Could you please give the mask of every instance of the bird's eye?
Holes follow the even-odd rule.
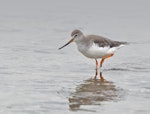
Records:
[[[73,36],[75,37],[79,36],[77,35],[77,34]]]

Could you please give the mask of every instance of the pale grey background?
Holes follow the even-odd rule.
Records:
[[[83,0],[6,0],[1,0],[0,3],[0,114],[47,114],[54,113],[60,114],[75,113],[86,113],[121,114],[150,114],[150,76],[150,56],[149,52],[150,44],[150,2],[146,0]],[[122,89],[123,97],[118,101],[106,101],[99,103],[102,105],[85,105],[81,106],[81,110],[74,112],[69,109],[69,103],[68,98],[70,98],[71,94],[75,92],[77,87],[85,83],[84,81],[94,76],[95,68],[94,60],[87,59],[77,51],[75,44],[73,44],[65,48],[61,51],[58,51],[58,48],[68,41],[72,30],[77,28],[81,30],[86,34],[98,34],[116,40],[139,43],[137,44],[132,44],[121,49],[116,53],[114,57],[106,61],[104,65],[104,70],[103,74],[106,79],[113,82],[116,87]]]

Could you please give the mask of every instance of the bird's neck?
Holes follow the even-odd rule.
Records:
[[[85,39],[83,39],[78,42],[76,42],[76,44],[78,48],[78,49],[81,53],[86,51],[86,49],[87,51],[89,46],[88,42],[85,41]]]

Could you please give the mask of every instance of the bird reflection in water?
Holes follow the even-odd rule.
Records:
[[[102,102],[107,101],[115,101],[119,100],[121,96],[120,97],[120,93],[121,89],[117,88],[114,84],[115,83],[104,80],[103,75],[102,77],[102,72],[100,72],[100,79],[95,79],[97,78],[85,80],[83,83],[77,86],[75,92],[71,94],[71,97],[69,99],[69,104],[70,110],[74,111],[81,110],[83,110],[79,107],[83,106],[88,105],[100,105]]]

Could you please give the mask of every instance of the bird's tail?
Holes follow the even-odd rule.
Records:
[[[122,45],[129,45],[131,43],[127,42],[121,42]]]

